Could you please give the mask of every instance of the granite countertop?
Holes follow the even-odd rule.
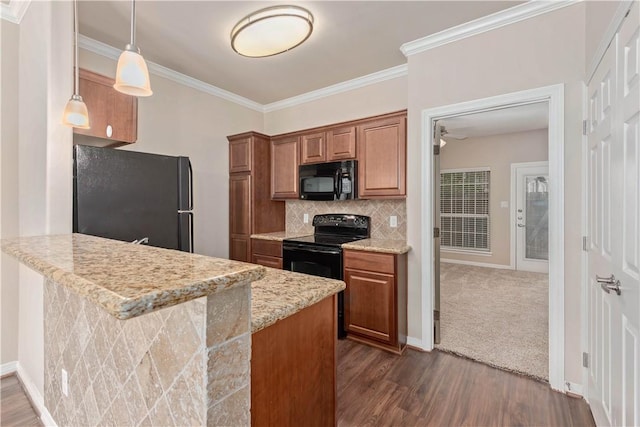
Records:
[[[139,245],[80,234],[59,235],[17,238],[1,240],[2,250],[51,280],[69,288],[105,309],[110,314],[120,319],[127,319],[214,293],[234,286],[239,283],[257,280],[264,276],[265,268],[261,266],[172,250]]]
[[[282,241],[286,239],[304,236],[314,233],[289,233],[285,231],[276,232],[253,234],[249,237],[255,239],[278,241]]]
[[[272,325],[279,320],[284,319],[346,288],[343,281],[265,267],[266,275],[260,280],[251,283],[251,328],[253,333]]]
[[[348,243],[342,245],[342,249],[360,250],[365,251],[385,253],[396,254],[403,254],[409,252],[412,248],[403,240],[368,239],[364,239]]]

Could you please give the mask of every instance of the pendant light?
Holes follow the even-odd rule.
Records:
[[[82,98],[78,93],[79,89],[79,77],[78,54],[78,30],[77,7],[77,0],[74,0],[74,66],[75,70],[74,89],[74,93],[66,106],[63,115],[63,124],[69,126],[82,129],[89,129],[90,127],[87,107]]]
[[[135,44],[135,0],[132,0],[131,15],[131,32],[130,43],[126,45],[125,49],[121,54],[118,61],[116,75],[116,80],[113,87],[120,92],[129,95],[140,97],[149,96],[153,93],[150,87],[150,80],[147,65],[143,57],[141,56],[139,48]]]

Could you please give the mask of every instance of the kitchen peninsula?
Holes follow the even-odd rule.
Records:
[[[313,424],[335,425],[335,294],[346,286],[340,281],[270,269],[251,264],[132,244],[78,234],[68,235],[29,237],[2,241],[2,249],[44,276],[44,376],[45,406],[59,425],[211,425],[286,424],[294,414],[303,423],[306,415]]]

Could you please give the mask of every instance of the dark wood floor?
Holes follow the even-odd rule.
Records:
[[[486,365],[438,351],[427,353],[407,349],[401,357],[347,340],[338,343],[338,423],[339,427],[356,426],[525,426],[595,426],[589,407],[585,401],[552,391],[549,385],[518,375],[492,368]]]
[[[15,375],[10,375],[0,379],[0,426],[43,426],[31,405],[20,383]]]
[[[408,349],[400,356],[343,339],[338,344],[338,423],[339,427],[356,426],[515,426],[595,426],[593,419],[585,401],[552,391],[547,384],[438,351],[423,353]],[[1,378],[0,411],[0,426],[42,426],[15,376]]]

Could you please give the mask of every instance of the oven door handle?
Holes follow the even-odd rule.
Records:
[[[341,250],[337,249],[315,249],[304,247],[290,247],[284,246],[282,251],[287,251],[287,250],[291,251],[300,252],[304,251],[305,252],[323,254],[339,255],[341,254]]]

